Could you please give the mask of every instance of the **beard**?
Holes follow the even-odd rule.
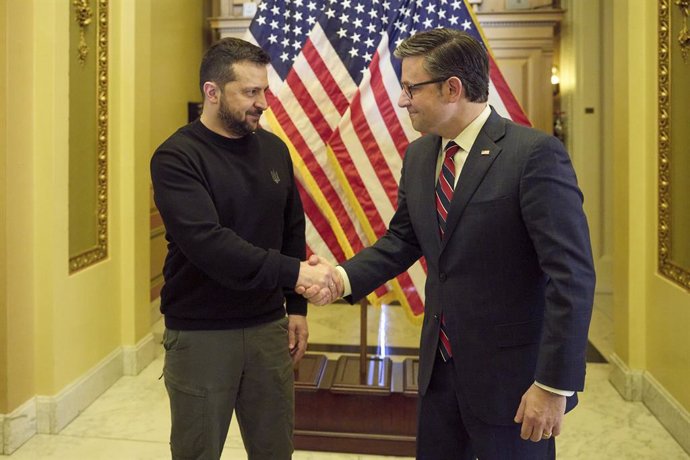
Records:
[[[254,123],[251,123],[246,120],[246,115],[252,115],[258,117],[262,114],[263,110],[256,110],[248,111],[244,114],[244,118],[233,112],[221,96],[220,101],[220,106],[218,112],[218,117],[228,131],[233,134],[239,137],[243,137],[247,135],[255,132],[258,127],[258,122]]]

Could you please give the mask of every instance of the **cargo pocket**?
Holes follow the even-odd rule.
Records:
[[[179,338],[180,330],[172,330],[165,328],[163,336],[163,346],[166,351],[170,351],[174,349],[178,342]]]
[[[206,390],[190,388],[166,377],[165,384],[169,395],[172,425],[170,439],[172,455],[176,458],[196,458],[202,454],[206,447],[205,437],[207,433],[206,425],[207,415],[206,405],[207,401]]]

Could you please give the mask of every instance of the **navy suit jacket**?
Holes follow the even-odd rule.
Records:
[[[591,316],[595,280],[587,222],[582,207],[583,198],[569,157],[560,141],[539,131],[514,124],[493,111],[475,141],[460,175],[448,215],[445,237],[441,241],[435,209],[436,166],[441,140],[437,135],[426,135],[410,144],[405,155],[398,196],[398,207],[385,236],[341,265],[348,275],[352,289],[351,301],[361,298],[406,269],[421,256],[425,256],[428,269],[425,290],[425,311],[420,344],[419,389],[421,395],[427,392],[438,345],[440,315],[444,315],[453,352],[458,384],[476,415],[487,423],[511,425],[522,395],[534,381],[559,389],[579,391],[583,389],[588,328]],[[566,401],[568,411],[578,402],[575,394]]]

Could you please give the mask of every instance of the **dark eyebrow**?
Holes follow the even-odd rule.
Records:
[[[269,90],[269,86],[262,87],[258,86],[252,86],[250,87],[245,87],[244,90],[246,91],[255,90],[259,90],[264,89],[262,90],[267,91]]]

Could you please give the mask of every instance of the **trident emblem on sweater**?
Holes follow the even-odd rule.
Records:
[[[280,178],[278,172],[275,170],[271,170],[271,176],[274,182],[277,184],[280,182]]]

